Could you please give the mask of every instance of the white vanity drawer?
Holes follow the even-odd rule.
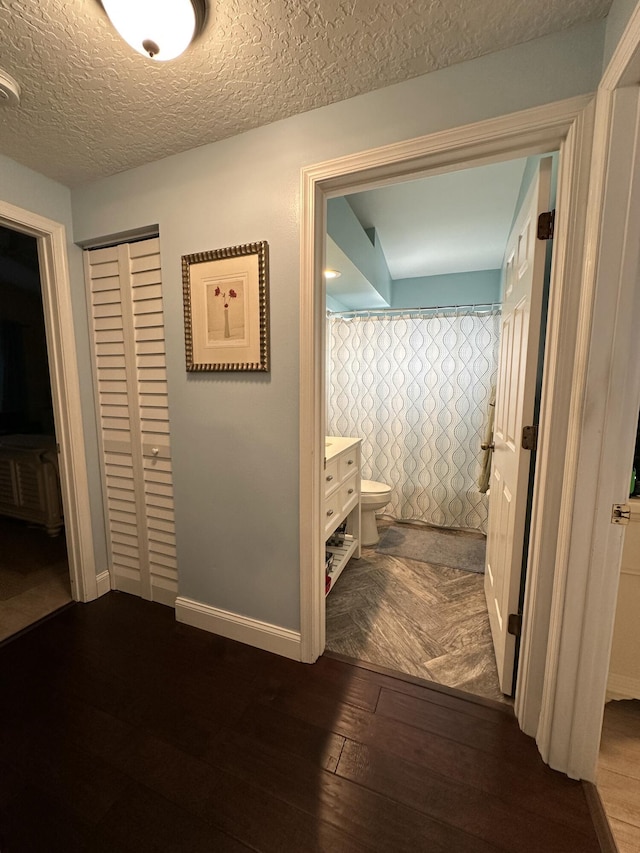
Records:
[[[359,469],[359,446],[352,448],[346,453],[341,454],[337,459],[338,463],[338,473],[340,482],[342,483]]]
[[[324,491],[326,497],[339,486],[340,481],[339,470],[339,457],[335,457],[328,460],[325,467],[324,472],[325,489]]]
[[[341,490],[336,489],[330,496],[325,499],[324,506],[324,515],[325,539],[333,532],[342,520],[341,507]]]
[[[353,471],[352,476],[347,479],[340,487],[339,494],[339,508],[342,516],[349,512],[358,504],[359,498],[359,493],[357,471]]]
[[[327,540],[341,524],[345,523],[346,530],[344,538],[326,546],[334,558],[333,564],[327,576],[327,592],[333,588],[352,555],[359,559],[361,552],[360,540],[361,528],[360,494],[361,488],[361,442],[360,438],[328,436],[325,439],[325,488],[321,523],[324,529],[325,540]]]

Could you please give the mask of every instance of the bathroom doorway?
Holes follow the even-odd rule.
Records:
[[[483,456],[479,448],[486,434],[497,369],[502,267],[506,238],[540,159],[539,155],[455,172],[328,200],[326,265],[333,277],[327,280],[327,434],[362,437],[363,478],[392,485],[392,498],[379,522],[381,543],[364,549],[361,561],[352,560],[326,601],[326,650],[504,702],[498,679],[483,587],[484,539],[487,530],[488,496],[479,490]],[[412,542],[408,550],[397,547],[399,539]],[[445,554],[434,536],[450,549]],[[459,554],[474,553],[471,562]]]
[[[64,529],[58,460],[37,243],[36,237],[0,226],[0,540],[2,544],[0,559],[0,642],[72,600],[69,567]]]

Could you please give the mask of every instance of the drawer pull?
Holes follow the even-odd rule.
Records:
[[[350,459],[349,459],[347,464],[350,465],[354,464],[354,460]]]
[[[326,481],[329,482],[333,480],[333,475],[329,475],[326,477]]]
[[[333,509],[329,509],[326,513],[327,517],[329,517],[333,515],[334,514],[334,510]]]
[[[353,493],[354,491],[353,487],[352,489],[351,487],[348,491],[348,493],[349,495]]]

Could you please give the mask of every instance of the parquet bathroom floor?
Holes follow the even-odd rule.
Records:
[[[405,673],[494,700],[510,703],[511,699],[500,692],[483,587],[483,575],[378,553],[374,546],[363,548],[360,560],[351,560],[328,597],[326,611],[326,647],[329,651]],[[392,521],[379,519],[380,531]]]

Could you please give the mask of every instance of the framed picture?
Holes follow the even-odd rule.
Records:
[[[268,286],[268,243],[264,241],[182,256],[182,267],[187,371],[269,371]]]

